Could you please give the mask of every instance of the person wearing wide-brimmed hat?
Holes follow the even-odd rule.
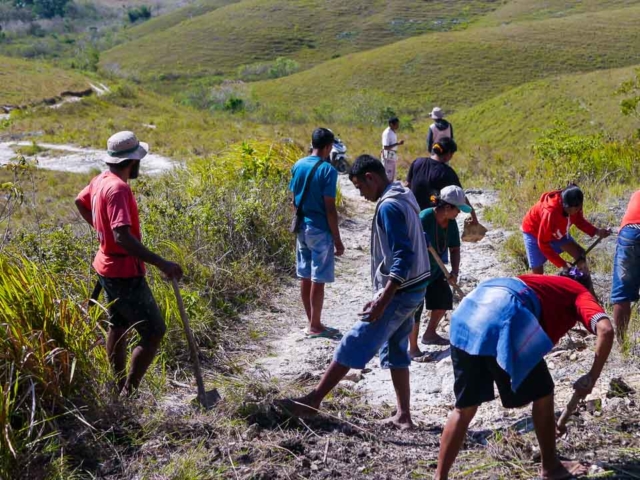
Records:
[[[444,119],[444,111],[439,107],[434,107],[430,114],[430,118],[434,119],[434,123],[430,126],[427,138],[427,149],[428,153],[432,152],[433,145],[443,138],[447,137],[453,140],[454,138],[453,128],[450,122]]]
[[[97,232],[100,246],[93,262],[99,280],[94,297],[98,295],[101,287],[104,291],[105,303],[109,303],[109,328],[106,349],[117,378],[118,391],[125,396],[135,392],[155,355],[166,330],[162,315],[145,278],[145,263],[149,263],[160,269],[167,277],[180,279],[183,274],[181,267],[176,263],[168,261],[146,248],[141,242],[141,237],[138,206],[127,180],[138,178],[141,160],[148,154],[149,145],[139,141],[132,132],[122,130],[109,138],[105,160],[108,170],[96,176],[78,195],[75,202],[80,214]],[[132,327],[139,333],[140,341],[133,351],[129,373],[125,376],[127,357],[125,335]]]

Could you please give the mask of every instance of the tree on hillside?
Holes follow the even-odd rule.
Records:
[[[635,73],[635,77],[623,83],[616,93],[627,96],[620,103],[622,114],[626,116],[633,116],[640,119],[640,69],[637,69]],[[638,132],[640,136],[640,130]]]
[[[66,7],[70,0],[13,0],[14,7],[30,9],[37,15],[44,18],[52,18],[56,16],[64,16]]]

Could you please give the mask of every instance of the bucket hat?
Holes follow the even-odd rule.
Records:
[[[111,136],[107,142],[107,155],[104,160],[108,164],[118,164],[126,160],[140,160],[146,156],[149,150],[149,144],[139,141],[134,133],[129,131],[121,131]]]
[[[435,120],[443,119],[444,118],[444,114],[441,108],[439,107],[434,107],[432,111],[431,112],[430,117]]]

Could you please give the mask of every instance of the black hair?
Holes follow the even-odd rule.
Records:
[[[592,287],[592,283],[591,278],[589,274],[584,273],[575,267],[573,267],[566,271],[561,271],[557,275],[569,278],[579,283],[586,288],[589,289]]]
[[[583,193],[577,185],[571,184],[561,192],[563,207],[565,208],[578,207],[582,206],[584,201],[584,197]]]
[[[448,137],[443,137],[435,143],[432,148],[433,153],[440,155],[445,155],[451,153],[455,153],[457,150],[457,144],[452,138]]]
[[[454,205],[450,203],[445,201],[441,198],[440,194],[435,194],[430,197],[430,200],[433,208],[439,208],[449,206],[453,208],[459,208]]]
[[[139,160],[130,159],[126,159],[116,164],[108,164],[109,167],[120,171],[124,170],[130,165],[134,162],[139,161]]]
[[[363,154],[356,158],[349,172],[349,179],[351,180],[355,177],[362,179],[366,173],[374,173],[386,179],[387,175],[384,166],[380,160],[368,154]]]
[[[390,125],[394,124],[399,123],[399,118],[394,116],[395,117],[391,117],[388,121],[389,126]]]
[[[335,137],[332,131],[326,128],[321,127],[314,130],[312,134],[312,144],[313,148],[319,150],[325,147],[334,143]]]

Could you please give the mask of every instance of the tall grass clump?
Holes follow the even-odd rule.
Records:
[[[263,297],[284,273],[290,273],[293,263],[293,238],[287,229],[290,214],[288,187],[291,166],[303,153],[297,146],[281,143],[254,142],[234,145],[219,156],[193,160],[185,167],[153,180],[138,183],[136,187],[145,242],[152,248],[183,264],[187,273],[185,280],[185,302],[199,339],[206,344],[217,341],[225,331],[224,322],[249,303]],[[174,305],[173,294],[165,282],[158,281],[154,291],[166,305]],[[168,346],[183,345],[181,327],[176,323],[175,330],[170,326]]]
[[[95,407],[101,404],[101,389],[109,367],[104,349],[99,346],[100,328],[95,320],[91,318],[85,307],[75,299],[83,287],[72,280],[57,278],[44,267],[28,260],[1,255],[0,261],[0,402],[0,478],[12,478],[34,460],[34,454],[53,441],[61,422],[81,415],[74,406],[75,402],[86,403],[89,398]]]

